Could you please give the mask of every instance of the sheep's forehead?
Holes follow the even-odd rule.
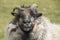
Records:
[[[28,13],[29,15],[31,10],[28,8],[24,8],[23,13],[27,15]]]

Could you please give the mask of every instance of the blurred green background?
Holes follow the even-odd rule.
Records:
[[[37,9],[43,12],[43,15],[47,17],[51,20],[52,23],[58,23],[59,25],[60,21],[60,0],[0,0],[0,40],[5,40],[4,36],[5,30],[7,28],[5,28],[7,24],[9,21],[9,19],[10,21],[13,16],[11,14],[12,9],[17,5],[21,5],[25,4],[26,5],[30,5],[35,3],[38,4],[38,8]]]

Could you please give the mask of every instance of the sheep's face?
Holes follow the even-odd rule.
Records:
[[[17,10],[19,9],[14,10],[16,11],[11,14],[13,15],[17,18],[19,27],[20,27],[22,31],[27,32],[28,32],[32,31],[34,27],[34,23],[35,19],[41,16],[41,12],[40,14],[37,14],[36,10],[35,12],[30,9],[30,7],[22,7],[22,9]],[[36,13],[36,14],[35,15],[35,13]]]

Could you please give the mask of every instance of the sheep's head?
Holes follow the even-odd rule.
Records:
[[[17,7],[14,8],[12,13],[11,14],[15,17],[16,17],[18,24],[22,31],[27,32],[31,32],[33,30],[34,26],[34,22],[38,17],[42,16],[42,13],[38,13],[36,9],[37,5],[35,4],[31,5],[33,6],[23,6],[25,5]]]

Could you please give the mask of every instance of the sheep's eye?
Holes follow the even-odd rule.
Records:
[[[20,15],[20,17],[23,17],[23,15]]]
[[[22,14],[18,15],[20,18],[23,18],[24,16],[25,15]]]

